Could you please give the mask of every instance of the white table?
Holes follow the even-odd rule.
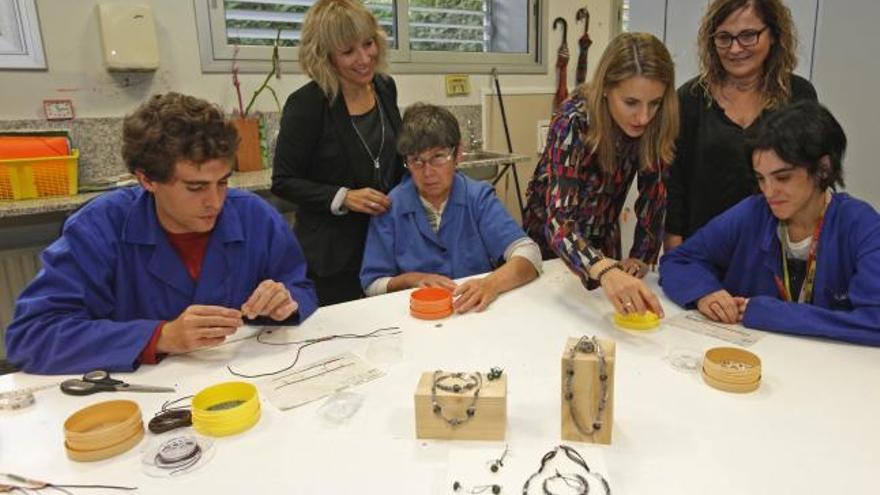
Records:
[[[71,398],[54,389],[37,392],[37,405],[18,412],[0,412],[0,470],[60,482],[132,484],[143,493],[451,493],[451,480],[461,479],[466,487],[479,483],[500,483],[504,494],[520,494],[523,481],[537,468],[541,455],[560,442],[560,358],[566,338],[587,333],[612,338],[617,342],[613,443],[608,446],[572,444],[609,477],[615,494],[819,494],[880,494],[880,349],[768,333],[750,349],[763,359],[763,382],[757,392],[743,395],[725,393],[705,386],[698,374],[675,370],[664,358],[671,347],[689,346],[702,350],[727,343],[666,325],[654,333],[632,334],[614,329],[609,318],[611,307],[599,290],[588,294],[558,261],[547,264],[540,280],[500,297],[485,313],[451,317],[438,323],[416,320],[408,315],[408,293],[400,293],[321,309],[301,327],[284,330],[293,339],[345,332],[364,332],[390,325],[400,325],[403,360],[383,367],[388,375],[352,390],[365,396],[362,408],[343,425],[330,426],[316,413],[322,401],[281,412],[264,399],[262,420],[249,432],[215,441],[215,457],[201,469],[176,479],[149,478],[140,468],[140,446],[116,458],[94,463],[69,462],[63,450],[62,422],[72,412],[97,401],[121,398],[137,400],[147,421],[165,399],[194,393],[208,385],[234,379],[224,368],[227,362],[253,372],[275,369],[290,362],[294,348],[264,346],[251,339],[192,355],[174,357],[121,378],[136,383],[177,386],[177,395],[120,393]],[[435,370],[487,371],[492,366],[503,366],[509,380],[507,441],[512,451],[500,473],[490,474],[485,464],[503,451],[505,442],[422,441],[415,439],[413,394],[420,372]],[[301,364],[349,350],[364,356],[370,340],[346,340],[310,346],[303,353]],[[17,374],[0,377],[0,391],[61,380],[60,378]],[[680,311],[664,298],[667,315]]]

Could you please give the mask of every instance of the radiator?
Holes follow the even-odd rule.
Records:
[[[5,358],[5,331],[12,319],[15,301],[23,288],[33,279],[40,267],[39,256],[45,246],[34,247],[0,251],[0,358]]]

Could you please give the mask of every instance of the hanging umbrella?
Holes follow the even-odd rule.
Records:
[[[584,19],[584,30],[583,35],[578,39],[579,51],[576,70],[576,84],[579,85],[584,83],[586,79],[588,50],[592,43],[592,41],[588,33],[590,17],[587,7],[579,8],[576,14],[576,22]]]
[[[557,30],[557,25],[561,23],[562,27],[562,41],[557,53],[557,60],[556,64],[557,74],[557,90],[553,102],[553,110],[555,111],[568,96],[567,81],[567,66],[570,57],[567,42],[567,21],[561,17],[557,17],[553,23],[553,29]]]

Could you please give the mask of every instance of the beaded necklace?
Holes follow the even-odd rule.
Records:
[[[463,373],[443,373],[442,370],[435,370],[433,377],[431,391],[432,410],[435,415],[441,418],[448,424],[453,427],[457,427],[469,421],[475,416],[476,406],[482,386],[482,374],[479,372],[467,374]],[[437,390],[453,393],[466,393],[473,390],[472,398],[470,403],[466,409],[466,415],[464,418],[452,417],[448,417],[443,414],[443,407],[437,400]],[[446,383],[457,379],[457,383],[448,384]]]
[[[577,429],[584,435],[591,435],[603,427],[602,416],[606,407],[608,392],[608,385],[606,363],[604,351],[595,336],[590,337],[582,336],[579,340],[570,350],[565,380],[565,399],[569,405],[570,415]],[[581,416],[577,410],[574,399],[573,383],[574,375],[574,358],[578,352],[589,354],[595,353],[598,359],[599,367],[599,383],[601,392],[596,411],[590,429],[586,428],[581,422]]]

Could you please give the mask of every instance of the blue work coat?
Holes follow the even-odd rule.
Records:
[[[487,183],[475,181],[457,172],[454,177],[447,203],[443,212],[439,230],[436,234],[431,227],[414,183],[409,176],[388,194],[393,205],[387,213],[372,218],[368,232],[360,278],[362,287],[366,288],[374,281],[382,277],[390,277],[409,272],[421,272],[444,275],[453,279],[487,272],[501,265],[507,247],[517,240],[526,237],[522,229],[511,217]]]
[[[826,212],[817,251],[816,274],[812,304],[799,304],[781,299],[774,277],[782,277],[781,247],[777,234],[777,222],[763,197],[758,195],[745,199],[713,220],[660,260],[660,282],[666,295],[679,305],[693,308],[700,298],[721,289],[727,290],[731,295],[750,298],[742,321],[746,327],[779,332],[828,338],[869,345],[880,345],[880,215],[868,204],[843,193],[835,194]]]
[[[15,316],[6,333],[8,360],[28,372],[43,373],[75,373],[98,369],[129,371],[139,366],[138,359],[160,322],[174,320],[190,305],[215,305],[239,309],[263,279],[271,279],[284,283],[299,305],[298,311],[285,324],[297,324],[317,309],[313,284],[306,277],[306,266],[303,254],[291,231],[279,213],[262,199],[248,192],[230,189],[208,244],[198,280],[192,279],[179,255],[171,245],[156,216],[153,195],[136,186],[106,193],[85,206],[66,222],[61,236],[42,253],[42,269],[21,294],[16,304]]]

